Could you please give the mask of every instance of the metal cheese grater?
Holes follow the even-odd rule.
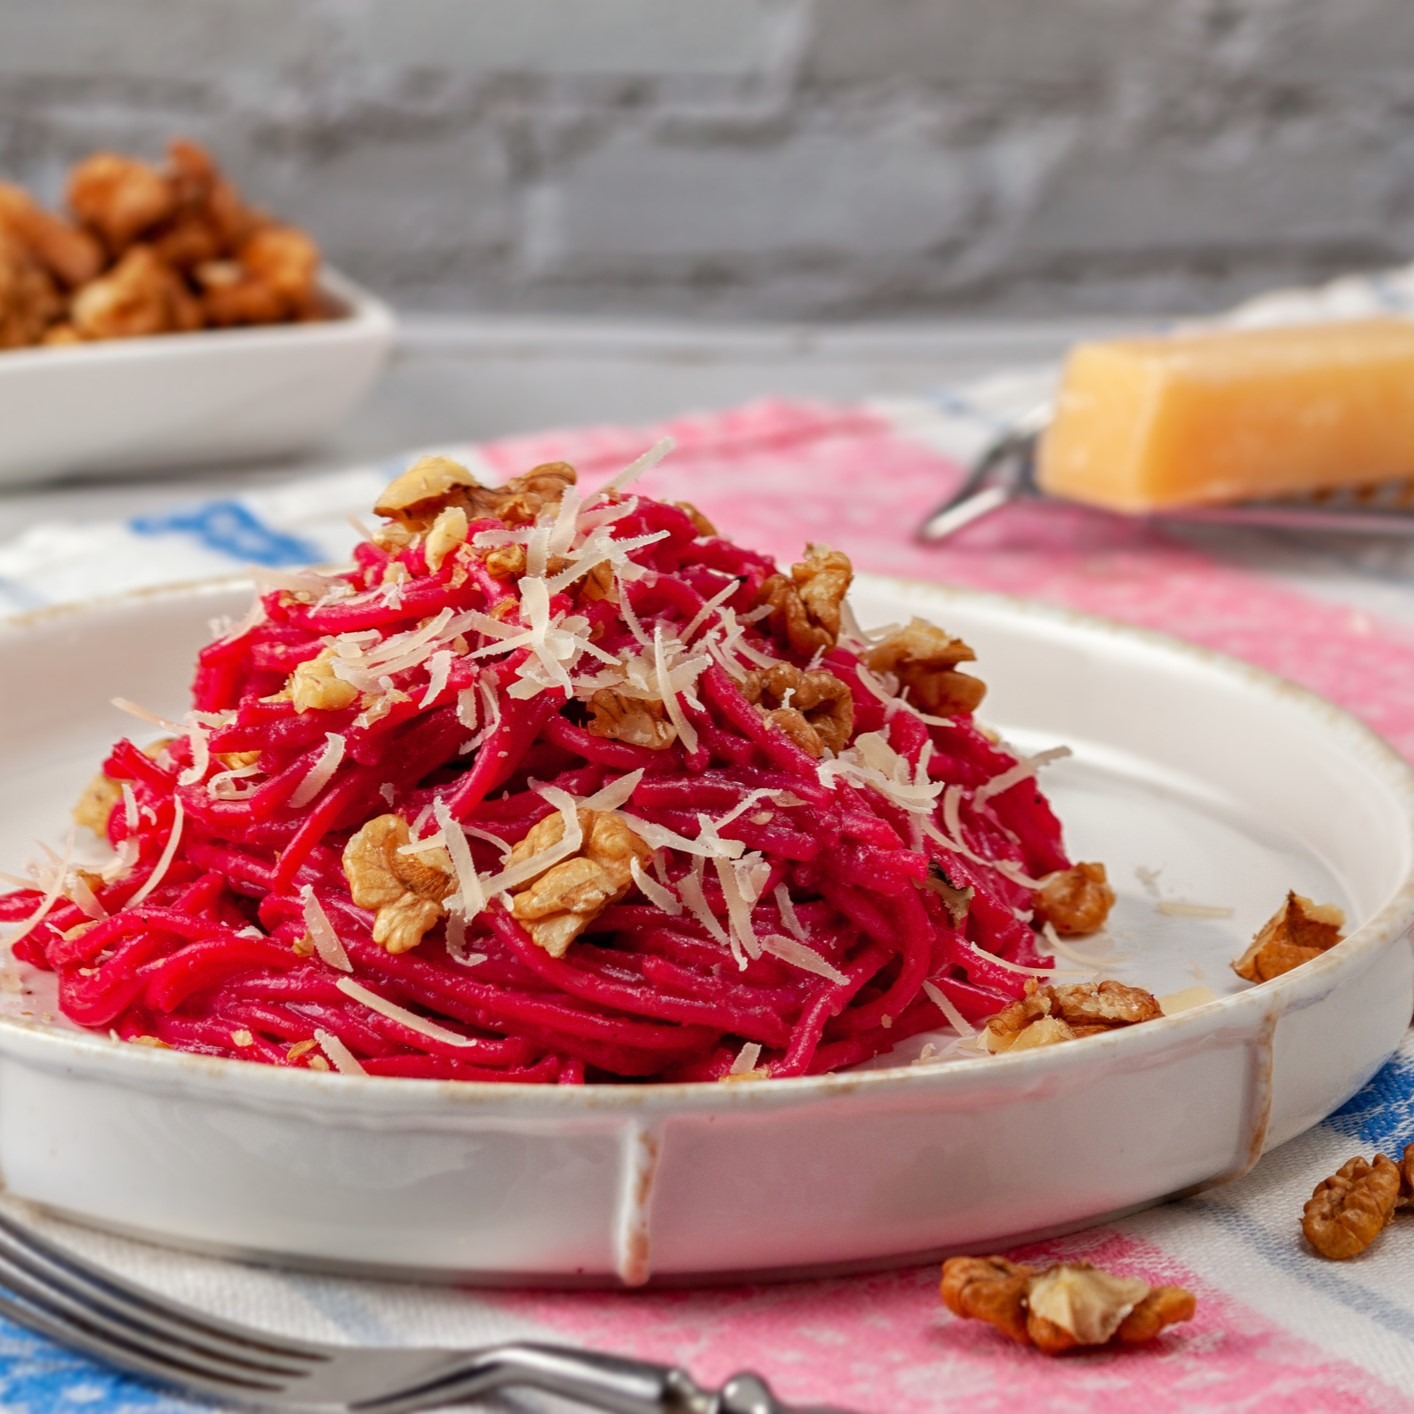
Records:
[[[1414,480],[1404,480],[1320,491],[1301,496],[1214,506],[1200,506],[1152,512],[1137,518],[1156,524],[1212,524],[1378,536],[1414,537]],[[984,450],[959,488],[919,525],[918,537],[927,543],[944,540],[970,524],[1020,499],[1048,499],[1035,482],[1035,457],[1038,441],[1051,417],[1051,404],[1042,402],[1017,419]]]

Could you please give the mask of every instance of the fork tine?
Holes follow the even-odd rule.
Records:
[[[49,1310],[43,1306],[16,1299],[6,1290],[0,1290],[0,1314],[64,1346],[143,1378],[185,1388],[215,1399],[268,1405],[269,1396],[283,1393],[284,1385],[231,1374],[213,1376],[179,1361],[160,1349],[110,1337],[95,1328]]]
[[[24,1265],[35,1279],[52,1288],[63,1288],[87,1305],[101,1303],[107,1311],[131,1323],[140,1320],[157,1329],[163,1337],[200,1348],[213,1357],[266,1368],[293,1365],[293,1369],[279,1368],[279,1374],[301,1373],[330,1358],[331,1348],[275,1335],[180,1306],[147,1289],[101,1269],[28,1230],[4,1213],[0,1213],[0,1256]]]
[[[281,1363],[271,1357],[231,1351],[204,1338],[194,1338],[193,1329],[173,1320],[152,1316],[140,1309],[129,1308],[114,1299],[56,1273],[21,1251],[13,1250],[0,1233],[0,1284],[63,1317],[91,1325],[114,1339],[138,1341],[145,1345],[157,1344],[188,1365],[222,1375],[288,1378],[305,1374],[310,1364],[289,1359]]]

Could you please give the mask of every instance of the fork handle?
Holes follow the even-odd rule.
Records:
[[[547,1344],[513,1343],[486,1349],[449,1379],[445,1376],[428,1387],[426,1405],[398,1404],[399,1408],[424,1407],[501,1388],[527,1387],[567,1397],[612,1414],[832,1414],[794,1408],[779,1402],[763,1379],[746,1371],[732,1376],[718,1391],[702,1389],[680,1368]]]

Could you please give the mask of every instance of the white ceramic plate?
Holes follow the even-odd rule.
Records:
[[[395,321],[386,305],[348,279],[325,268],[320,289],[341,313],[325,321],[98,342],[73,347],[0,350],[0,484],[36,482],[56,477],[259,460],[297,452],[332,432],[367,392],[391,348]]]
[[[1112,970],[1164,993],[1206,982],[1222,999],[1128,1031],[1023,1054],[761,1084],[559,1088],[451,1084],[315,1074],[146,1050],[45,1023],[40,1002],[9,998],[37,1015],[0,1020],[0,1173],[9,1192],[84,1220],[180,1244],[286,1263],[470,1280],[637,1282],[825,1269],[908,1260],[1074,1227],[1243,1174],[1267,1148],[1314,1125],[1369,1078],[1403,1035],[1414,1001],[1414,959],[1405,940],[1414,914],[1414,785],[1408,767],[1358,722],[1308,693],[1250,668],[1149,634],[1002,599],[867,579],[855,595],[866,624],[924,614],[969,638],[991,687],[986,716],[1025,748],[1067,741],[1077,753],[1046,776],[1076,857],[1106,859],[1121,893],[1112,936],[1124,960]],[[176,713],[209,616],[243,610],[248,591],[220,584],[137,596],[0,625],[0,867],[14,868],[36,837],[62,834],[69,805],[125,722],[104,705],[115,693]],[[1259,989],[1238,982],[1226,965],[1290,887],[1346,908],[1354,932],[1331,953]],[[1232,908],[1231,919],[1176,918],[1160,912],[1133,872],[1142,865],[1170,898]]]

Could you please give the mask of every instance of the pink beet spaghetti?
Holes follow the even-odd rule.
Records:
[[[383,521],[344,571],[290,575],[200,652],[189,712],[147,746],[121,740],[75,811],[114,851],[102,870],[60,864],[0,902],[17,959],[57,975],[60,1009],[75,1023],[132,1042],[273,1064],[386,1076],[533,1083],[784,1078],[847,1068],[948,1022],[962,1032],[1011,1003],[1050,962],[1037,938],[1099,927],[1111,897],[1099,865],[1072,865],[1035,770],[973,721],[984,690],[967,645],[923,621],[866,634],[848,612],[849,560],[816,545],[790,571],[721,537],[697,510],[629,490],[661,446],[597,494],[582,495],[569,466],[544,465],[501,487],[485,487],[454,461],[425,457],[388,488],[375,508]]]

